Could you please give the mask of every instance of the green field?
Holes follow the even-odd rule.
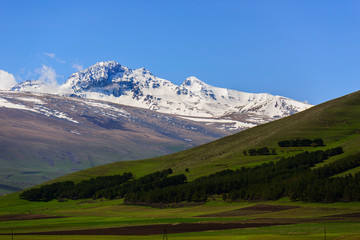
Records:
[[[168,239],[247,239],[251,240],[270,239],[326,239],[353,239],[360,239],[360,202],[314,203],[295,201],[284,198],[276,201],[258,202],[224,202],[220,196],[210,196],[208,202],[191,206],[171,207],[162,209],[145,206],[124,205],[122,199],[114,200],[96,199],[41,202],[29,202],[18,198],[18,192],[0,198],[0,235],[0,239],[11,239],[11,230],[16,234],[88,229],[99,229],[166,224],[178,225],[182,223],[192,224],[201,223],[215,223],[219,225],[226,223],[267,224],[287,224],[285,225],[249,227],[236,229],[197,231],[174,233],[168,232]],[[317,168],[360,152],[360,91],[346,96],[314,107],[306,111],[263,125],[239,133],[186,151],[151,159],[121,162],[100,166],[57,178],[48,182],[71,180],[76,182],[96,176],[119,174],[126,172],[132,172],[138,177],[163,169],[172,168],[175,174],[185,173],[190,181],[196,178],[227,169],[236,169],[243,166],[250,167],[291,156],[304,151],[323,150],[341,146],[345,152],[313,167]],[[14,239],[131,239],[164,239],[161,233],[143,236],[119,236],[115,235],[101,236],[93,236],[75,235],[69,236],[13,235]],[[282,148],[277,145],[278,141],[297,138],[324,139],[326,146],[320,147],[294,147]],[[245,156],[243,150],[265,146],[276,150],[279,155],[255,156]],[[356,167],[333,177],[343,176],[359,172],[360,168]],[[61,218],[30,219],[36,217],[56,216]],[[185,172],[186,167],[191,171]]]
[[[220,223],[229,222],[249,222],[254,223],[288,221],[294,223],[289,225],[239,229],[211,231],[168,234],[168,239],[324,239],[325,227],[327,239],[360,239],[360,222],[359,217],[328,217],[343,214],[360,213],[360,203],[334,203],[328,204],[292,202],[287,199],[282,199],[275,202],[256,203],[242,202],[224,202],[218,199],[210,201],[202,205],[177,208],[160,209],[148,207],[123,205],[121,200],[104,201],[100,200],[84,200],[69,201],[60,203],[56,201],[46,202],[28,202],[17,198],[16,194],[2,198],[0,212],[2,216],[12,214],[38,215],[57,216],[62,218],[55,218],[32,220],[1,221],[0,234],[19,233],[40,232],[64,230],[93,229],[143,225],[212,222]],[[162,239],[162,234],[146,236],[43,236],[15,235],[13,239],[150,239]],[[241,212],[236,216],[228,216],[198,217],[201,215],[216,214],[260,205],[271,206],[275,205],[297,207],[288,210],[278,211],[251,211]],[[11,239],[11,235],[1,235],[0,239]]]

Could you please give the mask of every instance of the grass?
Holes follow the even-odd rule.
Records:
[[[357,212],[360,212],[360,203],[356,202],[342,203],[331,203],[327,204],[315,203],[293,202],[286,198],[261,204],[298,206],[297,208],[276,212],[255,213],[252,215],[232,217],[213,217],[199,218],[200,215],[224,212],[255,205],[260,203],[248,202],[225,202],[217,198],[202,205],[179,208],[172,208],[160,209],[142,206],[135,206],[123,205],[121,200],[71,200],[60,203],[56,201],[46,202],[30,202],[18,199],[16,193],[1,198],[0,205],[0,215],[17,214],[30,214],[39,214],[59,216],[67,216],[63,218],[44,219],[20,221],[2,221],[0,227],[0,233],[5,234],[12,230],[16,233],[61,230],[101,228],[155,224],[166,224],[206,222],[259,221],[281,219],[294,219],[301,218],[306,219],[310,222],[283,226],[278,226],[230,230],[198,232],[175,234],[168,234],[168,239],[255,239],[302,239],[306,240],[315,239],[323,239],[323,231],[326,226],[328,239],[355,239],[360,236],[360,222],[353,219],[342,219],[338,222],[311,222],[315,219],[326,216]],[[14,239],[40,240],[45,239],[53,240],[64,239],[140,239],[162,239],[162,235],[141,236],[28,236],[15,235]],[[4,236],[0,235],[0,239],[10,239],[10,235]]]
[[[317,240],[315,239],[324,240],[325,230],[326,227],[326,239],[333,240],[348,240],[359,239],[360,235],[360,224],[330,223],[332,224],[303,224],[284,226],[279,226],[250,229],[227,230],[212,232],[213,231],[172,234],[168,234],[168,239],[189,239],[193,240],[208,239],[224,239],[255,240],[277,239],[284,240],[294,239],[297,240]],[[118,239],[128,239],[132,240],[149,239],[162,239],[163,235],[139,236],[26,236],[16,235],[13,239],[42,240],[49,239],[53,240],[66,239],[70,240],[95,239],[107,240]],[[10,236],[0,236],[0,239],[10,239]]]
[[[155,224],[167,224],[205,222],[259,221],[281,219],[295,219],[300,218],[307,219],[310,223],[304,223],[281,226],[228,230],[171,234],[167,235],[169,239],[286,239],[323,239],[323,231],[326,226],[328,239],[353,239],[350,237],[360,236],[360,222],[353,219],[340,219],[339,222],[325,221],[320,223],[312,220],[325,216],[356,212],[360,212],[360,202],[322,204],[316,203],[293,202],[286,198],[261,204],[298,206],[297,208],[276,212],[255,213],[252,215],[232,217],[214,217],[198,218],[199,215],[224,212],[255,205],[260,203],[248,202],[225,202],[217,199],[202,205],[179,208],[172,208],[160,209],[142,206],[135,206],[123,205],[121,200],[100,201],[84,200],[69,201],[60,203],[56,201],[46,202],[29,202],[18,199],[15,194],[4,197],[0,203],[0,215],[15,214],[28,214],[28,209],[33,214],[39,214],[61,216],[67,216],[63,218],[44,219],[20,221],[2,221],[0,227],[0,233],[5,234],[12,230],[16,233],[61,230],[101,228]],[[59,236],[16,236],[15,239],[47,239],[51,240],[66,239],[162,239],[162,235],[142,236],[67,236],[63,238]],[[9,239],[9,236],[0,236],[0,239]],[[346,238],[339,237],[346,236]]]

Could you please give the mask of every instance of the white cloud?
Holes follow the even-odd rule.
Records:
[[[37,69],[35,69],[35,73],[39,76],[37,78],[33,80],[34,84],[33,86],[23,86],[25,92],[26,91],[55,94],[66,93],[70,91],[69,89],[62,87],[64,86],[59,86],[58,81],[58,79],[62,77],[63,76],[58,75],[53,67],[45,65],[42,65],[42,67]]]
[[[17,83],[14,76],[11,74],[3,70],[0,70],[0,90],[9,90],[11,87]]]
[[[56,57],[54,53],[44,53],[44,55],[50,57],[51,58],[55,58]]]
[[[50,66],[42,65],[42,68],[34,70],[41,76],[37,80],[43,83],[44,83],[44,87],[38,90],[41,92],[48,93],[57,93],[59,88],[57,80],[58,75],[56,73],[55,69],[54,69]]]
[[[82,71],[84,68],[82,64],[77,64],[75,62],[72,66],[72,68],[76,69],[78,71]]]
[[[57,75],[54,69],[50,66],[42,65],[42,67],[41,69],[37,69],[36,72],[40,74],[39,80],[47,84],[52,84],[50,85],[57,84],[56,77]]]
[[[55,60],[60,63],[64,64],[67,62],[55,56],[57,55],[53,53],[45,53],[47,52],[44,53],[42,54],[50,58]]]

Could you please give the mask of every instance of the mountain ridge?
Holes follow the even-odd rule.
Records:
[[[64,84],[58,87],[58,93],[67,96],[74,96],[102,100],[137,107],[148,109],[159,112],[184,116],[191,117],[196,121],[200,118],[207,118],[230,119],[232,115],[239,115],[236,119],[241,119],[245,127],[237,129],[240,130],[279,118],[293,114],[311,107],[312,105],[294,100],[285,97],[272,95],[267,93],[247,93],[235,90],[215,87],[209,85],[193,76],[189,77],[180,85],[173,84],[171,81],[157,77],[145,68],[131,69],[113,61],[99,62],[86,69],[72,74]],[[15,91],[37,91],[28,84],[22,88],[20,83],[11,89]]]

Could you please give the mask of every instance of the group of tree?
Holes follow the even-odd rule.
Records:
[[[32,201],[49,201],[55,199],[81,199],[94,198],[92,199],[103,198],[112,199],[116,197],[120,197],[123,198],[127,193],[136,192],[149,191],[156,188],[162,188],[186,182],[186,176],[182,174],[183,175],[167,176],[172,173],[172,169],[167,169],[162,171],[158,171],[144,176],[134,180],[132,173],[125,173],[121,175],[108,176],[104,176],[88,179],[90,180],[84,180],[76,184],[72,181],[60,182],[42,186],[38,188],[33,188],[25,191],[20,194],[20,198]]]
[[[249,200],[275,200],[283,197],[288,196],[295,200],[313,200],[302,194],[304,188],[299,188],[299,182],[305,186],[312,185],[317,180],[323,180],[328,183],[328,179],[318,179],[311,168],[316,164],[322,162],[330,157],[343,152],[341,147],[338,148],[330,149],[325,151],[305,152],[292,157],[282,159],[277,162],[272,162],[251,168],[243,168],[235,170],[226,170],[207,176],[201,177],[191,182],[184,184],[161,189],[156,189],[145,192],[137,192],[133,194],[125,196],[125,202],[129,204],[154,203],[175,203],[185,201],[206,201],[209,196],[214,195],[222,195],[224,200],[236,200],[240,199]],[[316,199],[316,201],[329,201],[329,197],[328,198]],[[312,194],[309,190],[308,194]]]
[[[187,182],[187,178],[184,174],[169,176],[172,172],[172,169],[168,168],[170,169],[156,172],[134,180],[127,182],[122,185],[114,186],[103,190],[95,194],[93,198],[101,198],[103,197],[108,199],[119,198],[123,198],[129,195],[136,193],[146,192],[151,191],[155,189],[161,189],[172,186],[179,185],[183,184]]]
[[[278,142],[279,147],[296,147],[313,146],[313,147],[320,146],[325,146],[323,140],[319,138],[313,140],[309,139],[301,139],[287,140],[283,140]]]
[[[320,167],[313,168],[315,165],[333,156],[342,154],[344,150],[340,147],[324,150],[304,152],[291,157],[283,158],[275,162],[266,163],[253,167],[245,167],[235,170],[226,170],[198,178],[188,183],[184,174],[172,175],[172,169],[160,171],[135,179],[131,173],[115,176],[94,178],[75,184],[70,181],[56,183],[24,191],[20,196],[21,198],[34,201],[47,201],[61,197],[74,199],[87,198],[124,198],[124,202],[128,204],[139,204],[150,205],[156,203],[166,204],[184,202],[199,202],[206,201],[210,195],[222,195],[223,199],[228,201],[239,200],[274,200],[284,197],[289,197],[294,200],[322,202],[345,201],[360,201],[360,173],[343,177],[335,177],[335,175],[356,167],[360,166],[360,154],[348,157],[344,157]]]
[[[129,173],[125,173],[121,175],[107,176],[101,176],[87,180],[84,180],[77,184],[72,181],[59,182],[42,186],[38,188],[32,188],[28,190],[22,192],[19,197],[31,201],[49,201],[55,199],[63,198],[74,199],[84,199],[93,197],[95,193],[102,190],[110,187],[115,186],[121,185],[126,182],[133,178],[133,174]]]
[[[244,155],[256,156],[257,155],[277,155],[276,151],[274,150],[276,149],[271,149],[270,151],[270,149],[266,147],[261,147],[263,148],[254,148],[247,150],[245,150],[243,151]]]

